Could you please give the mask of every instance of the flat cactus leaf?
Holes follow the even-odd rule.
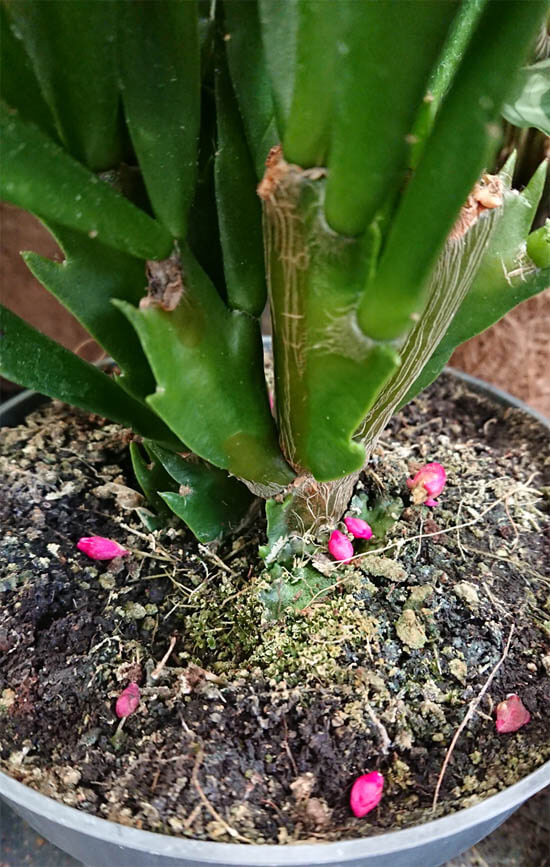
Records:
[[[550,137],[550,57],[520,70],[515,90],[502,109],[503,117],[516,127],[525,128],[535,127],[545,134]]]
[[[267,543],[259,547],[259,553],[269,567],[273,562],[286,563],[291,561],[295,551],[289,536],[288,515],[292,505],[293,499],[290,494],[281,502],[271,499],[266,501],[265,508],[267,523]]]
[[[181,449],[182,445],[177,438],[149,408],[129,395],[112,379],[98,368],[88,363],[34,329],[10,311],[0,305],[0,375],[13,382],[28,388],[34,389],[47,396],[64,401],[88,412],[95,413],[132,429],[140,435],[152,438],[170,448]]]
[[[524,191],[507,190],[504,194],[503,210],[470,288],[458,311],[432,356],[399,404],[404,405],[436,378],[457,347],[467,340],[491,326],[517,304],[550,287],[550,267],[537,268],[525,253],[525,242],[544,188],[547,164],[543,162]]]
[[[159,221],[176,238],[182,239],[186,237],[188,213],[195,186],[200,102],[200,61],[197,13],[195,0],[175,3],[171,0],[157,0],[148,3],[126,2],[116,4],[118,19],[117,43],[119,59],[119,75],[125,114],[131,138],[154,212]]]
[[[33,124],[25,122],[17,113],[0,103],[0,134],[2,138],[2,172],[0,178],[0,197],[40,217],[88,234],[109,246],[143,259],[162,259],[170,254],[173,243],[171,236],[163,227],[68,154]]]
[[[118,87],[116,76],[115,15],[118,4],[86,1],[70,2],[63,0],[10,0],[7,8],[14,27],[20,37],[31,60],[44,97],[52,112],[60,139],[71,154],[95,172],[117,167],[123,157],[124,139]]]
[[[7,105],[19,111],[23,119],[32,121],[52,138],[57,140],[57,133],[53,116],[43,96],[34,72],[30,58],[26,52],[21,39],[16,37],[11,28],[5,4],[0,3],[0,26],[1,40],[0,63],[0,97]]]
[[[130,452],[132,467],[137,481],[150,505],[158,517],[159,527],[171,515],[171,511],[166,505],[163,499],[158,495],[159,490],[177,490],[177,484],[165,470],[159,460],[149,450],[147,454],[149,461],[145,460],[141,450],[137,443],[130,442]]]
[[[107,246],[81,233],[43,221],[65,254],[65,261],[58,263],[32,252],[22,252],[22,257],[32,273],[78,320],[116,362],[121,369],[119,384],[137,398],[143,398],[154,389],[154,378],[134,330],[123,315],[110,301],[114,298],[122,298],[137,305],[143,295],[146,282],[144,262]]]
[[[256,178],[254,166],[248,147],[240,114],[226,66],[222,64],[216,75],[216,106],[218,141],[215,162],[215,178],[217,213],[223,257],[228,306],[249,313],[254,316],[260,316],[265,306],[267,293],[264,263],[261,204],[256,192]]]
[[[263,604],[266,614],[266,619],[272,621],[281,619],[287,610],[300,611],[306,608],[313,600],[317,601],[325,597],[343,576],[341,572],[335,573],[334,577],[327,577],[308,565],[295,568],[291,571],[279,565],[275,564],[270,571],[265,573],[266,585],[258,593],[259,600]]]
[[[126,302],[115,302],[135,327],[156,379],[157,390],[147,401],[195,454],[238,477],[266,485],[286,485],[294,476],[284,461],[278,446],[275,425],[270,411],[263,370],[263,351],[258,323],[244,313],[228,310],[207,277],[189,252],[183,258],[183,294],[176,309],[168,311],[154,305],[138,310]]]
[[[177,484],[177,491],[159,491],[159,496],[170,510],[186,523],[199,541],[205,543],[214,541],[223,537],[233,530],[243,521],[254,499],[249,490],[240,482],[223,471],[195,458],[185,459],[148,441],[147,448],[151,455],[158,460],[166,472]]]
[[[225,23],[225,42],[230,73],[239,106],[243,119],[246,134],[258,179],[262,177],[267,156],[271,148],[280,141],[275,118],[275,111],[262,41],[256,0],[230,0],[224,3]]]
[[[488,2],[436,118],[421,159],[402,196],[385,243],[376,274],[365,290],[358,313],[359,324],[366,335],[378,340],[392,340],[406,333],[426,303],[429,278],[459,211],[483,169],[489,163],[500,139],[499,112],[513,81],[511,74],[523,61],[547,4],[538,0],[526,3],[521,0],[510,0],[506,3]]]
[[[368,523],[373,532],[373,537],[367,542],[358,539],[356,543],[362,551],[379,546],[388,532],[400,518],[404,508],[404,501],[399,497],[394,497],[384,494],[378,496],[370,506],[366,494],[357,494],[352,499],[350,505],[351,516],[360,518]]]

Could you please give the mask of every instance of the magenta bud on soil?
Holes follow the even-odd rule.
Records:
[[[505,700],[497,705],[496,710],[496,729],[498,733],[503,733],[514,732],[529,722],[531,718],[529,711],[524,706],[522,701],[518,695],[514,694],[510,694]]]
[[[360,518],[347,517],[344,520],[348,532],[356,538],[368,540],[373,536],[373,531],[366,521]]]
[[[347,562],[354,554],[353,546],[351,542],[341,531],[335,530],[332,533],[329,539],[328,546],[329,551],[336,560]]]
[[[109,560],[127,555],[129,552],[125,549],[116,541],[100,536],[94,536],[90,537],[84,537],[78,540],[77,548],[92,559],[97,560]]]
[[[437,503],[433,498],[440,494],[444,487],[447,479],[446,472],[443,466],[436,462],[427,464],[418,471],[412,479],[407,479],[407,485],[411,490],[413,503],[417,505],[423,504],[431,506],[437,505]]]
[[[138,684],[132,682],[126,687],[120,695],[117,700],[115,709],[116,715],[120,718],[126,717],[133,713],[137,708],[140,702],[140,690]]]
[[[377,806],[381,799],[384,785],[384,776],[378,772],[371,772],[371,773],[363,775],[356,779],[352,787],[350,795],[350,806],[352,811],[356,817],[361,818],[366,815]]]

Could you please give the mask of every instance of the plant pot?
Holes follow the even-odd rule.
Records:
[[[466,850],[499,826],[526,800],[550,783],[550,761],[516,784],[474,806],[445,817],[408,829],[357,840],[329,843],[276,846],[266,845],[248,845],[199,841],[172,837],[131,828],[93,816],[48,798],[0,773],[0,796],[40,834],[90,867],[198,867],[202,865],[242,865],[246,867],[265,865],[325,865],[352,867],[367,865],[374,867],[414,867],[420,865],[436,867]],[[513,398],[467,375],[457,373],[471,388],[491,397],[494,401],[521,409],[549,428],[548,421]],[[42,400],[35,395],[27,393],[11,399],[3,406],[5,423],[16,424]]]

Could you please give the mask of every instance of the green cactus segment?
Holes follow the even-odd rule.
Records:
[[[351,438],[380,391],[394,373],[399,363],[399,355],[390,347],[379,346],[373,348],[360,359],[347,358],[340,354],[320,354],[310,360],[307,382],[309,397],[308,407],[309,423],[307,443],[307,456],[308,468],[317,480],[324,482],[339,478],[362,468],[366,460],[364,447]]]
[[[437,348],[414,383],[399,404],[403,406],[437,377],[451,356],[454,349],[467,340],[491,326],[513,307],[550,286],[550,267],[538,270],[525,254],[525,241],[543,191],[546,173],[546,163],[542,163],[524,191],[520,193],[508,189],[505,193],[503,210],[467,295]]]
[[[147,499],[148,503],[159,517],[166,520],[172,513],[158,493],[159,490],[177,490],[177,484],[167,473],[158,459],[154,457],[152,453],[146,449],[149,461],[145,460],[137,443],[131,442],[129,447],[133,470],[137,481]]]
[[[230,73],[242,117],[249,146],[253,157],[257,178],[262,178],[267,156],[271,147],[277,144],[279,140],[275,117],[275,111],[263,48],[256,0],[230,0],[224,3],[225,19],[225,42]]]
[[[153,457],[157,459],[168,474],[178,485],[177,491],[160,491],[159,495],[170,510],[185,522],[200,542],[206,543],[221,538],[243,521],[254,499],[249,490],[241,483],[222,470],[200,461],[193,456],[187,460],[152,443],[148,443],[147,447]]]
[[[137,305],[143,295],[146,281],[143,261],[110,248],[77,232],[50,224],[48,228],[65,254],[65,262],[58,263],[32,252],[22,253],[23,258],[32,273],[78,320],[117,363],[122,370],[117,382],[139,400],[154,390],[154,379],[134,330],[123,315],[109,302],[117,296]]]
[[[44,97],[52,112],[60,138],[71,154],[95,172],[118,166],[123,154],[123,130],[116,73],[115,50],[115,3],[100,3],[90,0],[71,2],[64,0],[9,0],[8,11],[15,31],[22,39],[26,50],[31,60]]]
[[[0,134],[2,138],[2,172],[0,178],[0,197],[45,219],[88,234],[114,248],[143,259],[163,259],[171,253],[173,240],[164,228],[70,156],[35,126],[22,120],[18,113],[0,104]]]
[[[484,7],[488,0],[463,0],[452,24],[440,57],[434,67],[428,85],[427,93],[419,110],[412,131],[412,139],[410,161],[412,168],[416,168],[428,137],[431,131],[436,114],[455,74],[459,66],[468,43],[474,31]]]
[[[400,518],[404,509],[404,501],[399,497],[393,497],[388,494],[381,494],[370,504],[367,495],[363,492],[352,497],[349,511],[352,517],[358,517],[367,522],[373,531],[373,536],[370,541],[358,540],[354,544],[359,550],[368,550],[381,545],[390,529],[395,525]]]
[[[10,26],[5,4],[0,3],[0,32],[1,36],[0,55],[0,98],[10,106],[20,111],[22,117],[26,120],[31,120],[35,123],[45,132],[53,138],[58,138],[53,117],[49,108],[43,97],[32,67],[30,59],[26,53],[22,41],[14,35]]]
[[[266,619],[270,621],[280,620],[288,610],[303,611],[314,601],[318,602],[326,597],[341,581],[342,573],[338,572],[331,577],[327,577],[308,565],[295,567],[290,570],[275,563],[270,572],[265,575],[269,582],[257,592],[259,600],[264,606]]]
[[[537,268],[550,268],[550,219],[547,219],[544,225],[529,235],[527,239],[527,254]]]
[[[246,314],[226,308],[215,289],[192,255],[183,256],[184,292],[178,306],[171,313],[154,306],[139,310],[124,302],[115,302],[134,326],[153,370],[158,390],[147,400],[174,432],[199,456],[239,477],[264,484],[284,485],[293,479],[293,474],[282,458],[277,442],[275,426],[270,412],[263,371],[263,351],[258,323]]]
[[[385,427],[415,380],[429,360],[434,350],[442,339],[449,325],[465,298],[492,235],[497,229],[502,209],[494,208],[482,214],[474,225],[461,237],[449,239],[439,259],[428,290],[428,300],[422,315],[410,331],[400,351],[401,365],[372,406],[357,434],[369,455],[379,435]]]
[[[381,0],[377,2],[350,0],[340,0],[336,3],[326,3],[327,14],[337,19],[336,45],[337,55],[333,84],[333,118],[328,162],[329,172],[326,196],[326,215],[328,223],[336,231],[350,236],[362,233],[386,198],[405,178],[409,145],[406,138],[426,90],[429,74],[438,55],[457,7],[456,2],[411,2],[407,0]]]
[[[258,4],[263,48],[271,84],[279,134],[282,139],[284,135],[291,104],[294,82],[296,43],[298,24],[298,0],[287,0],[283,3],[274,3],[270,0],[258,0]]]
[[[150,409],[133,398],[118,386],[116,382],[96,367],[86,362],[34,329],[13,313],[0,305],[0,375],[13,382],[53,398],[59,399],[86,411],[95,413],[132,429],[140,435],[152,438],[170,448],[181,449],[182,444]]]
[[[279,179],[264,200],[266,256],[272,313],[277,411],[283,450],[289,461],[300,472],[307,470],[320,482],[339,478],[362,467],[365,459],[364,448],[352,440],[353,434],[381,388],[399,364],[399,357],[391,346],[374,344],[357,329],[355,316],[367,266],[364,246],[361,241],[339,236],[327,227],[322,210],[325,179],[315,170],[304,172],[282,160],[272,170]]]
[[[232,308],[244,311],[258,317],[265,307],[267,290],[265,276],[260,202],[256,194],[256,178],[231,82],[226,69],[222,67],[216,76],[216,97],[218,144],[215,162],[215,180],[218,222],[223,254],[223,261],[227,292],[228,305]]]
[[[333,104],[332,96],[335,77],[336,45],[336,35],[339,13],[338,4],[319,0],[298,0],[298,30],[294,90],[288,120],[283,138],[285,159],[306,168],[326,165],[328,152]]]
[[[120,82],[126,119],[143,177],[155,215],[174,237],[181,239],[186,237],[188,213],[195,185],[200,101],[200,59],[196,5],[194,1],[155,0],[147,3],[129,2],[117,3]]]
[[[506,3],[489,2],[436,119],[417,170],[404,193],[385,245],[376,276],[365,293],[359,311],[359,323],[365,334],[375,339],[390,340],[399,336],[411,326],[411,319],[422,307],[426,299],[427,280],[460,208],[498,143],[499,138],[498,115],[510,84],[510,72],[522,61],[546,4],[537,0],[527,3],[511,0]]]
[[[550,58],[521,69],[513,94],[503,107],[502,113],[506,120],[517,127],[524,128],[534,127],[542,131],[545,135],[550,136]]]
[[[265,503],[265,509],[267,524],[267,541],[265,545],[259,546],[259,553],[267,567],[275,562],[286,563],[292,559],[293,552],[290,544],[289,515],[293,505],[293,496],[289,495],[281,502],[270,498]],[[300,539],[302,547],[304,542]]]

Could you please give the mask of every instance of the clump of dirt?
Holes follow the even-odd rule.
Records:
[[[204,839],[281,843],[363,836],[409,825],[470,805],[516,781],[550,757],[547,730],[550,689],[550,586],[548,563],[550,449],[546,430],[518,411],[498,407],[446,376],[395,417],[357,488],[358,495],[408,499],[406,479],[420,464],[437,459],[450,477],[437,509],[407,505],[399,520],[352,564],[335,566],[333,589],[277,620],[269,619],[260,598],[267,578],[257,548],[266,538],[261,518],[240,538],[216,548],[199,545],[181,524],[150,534],[139,521],[140,502],[127,460],[124,430],[53,403],[32,414],[25,425],[3,432],[0,465],[4,491],[0,548],[0,767],[19,780],[67,804],[134,827]],[[387,780],[381,807],[361,820],[350,815],[347,796],[356,775],[379,769]],[[511,692],[518,693],[531,714],[531,722],[515,734],[497,735],[493,707]],[[90,561],[75,548],[80,535],[112,536],[131,552],[128,557],[107,563]],[[133,680],[141,685],[141,704],[120,729],[114,710],[117,695]],[[493,679],[456,743],[433,811],[434,793],[452,737],[494,673]]]

